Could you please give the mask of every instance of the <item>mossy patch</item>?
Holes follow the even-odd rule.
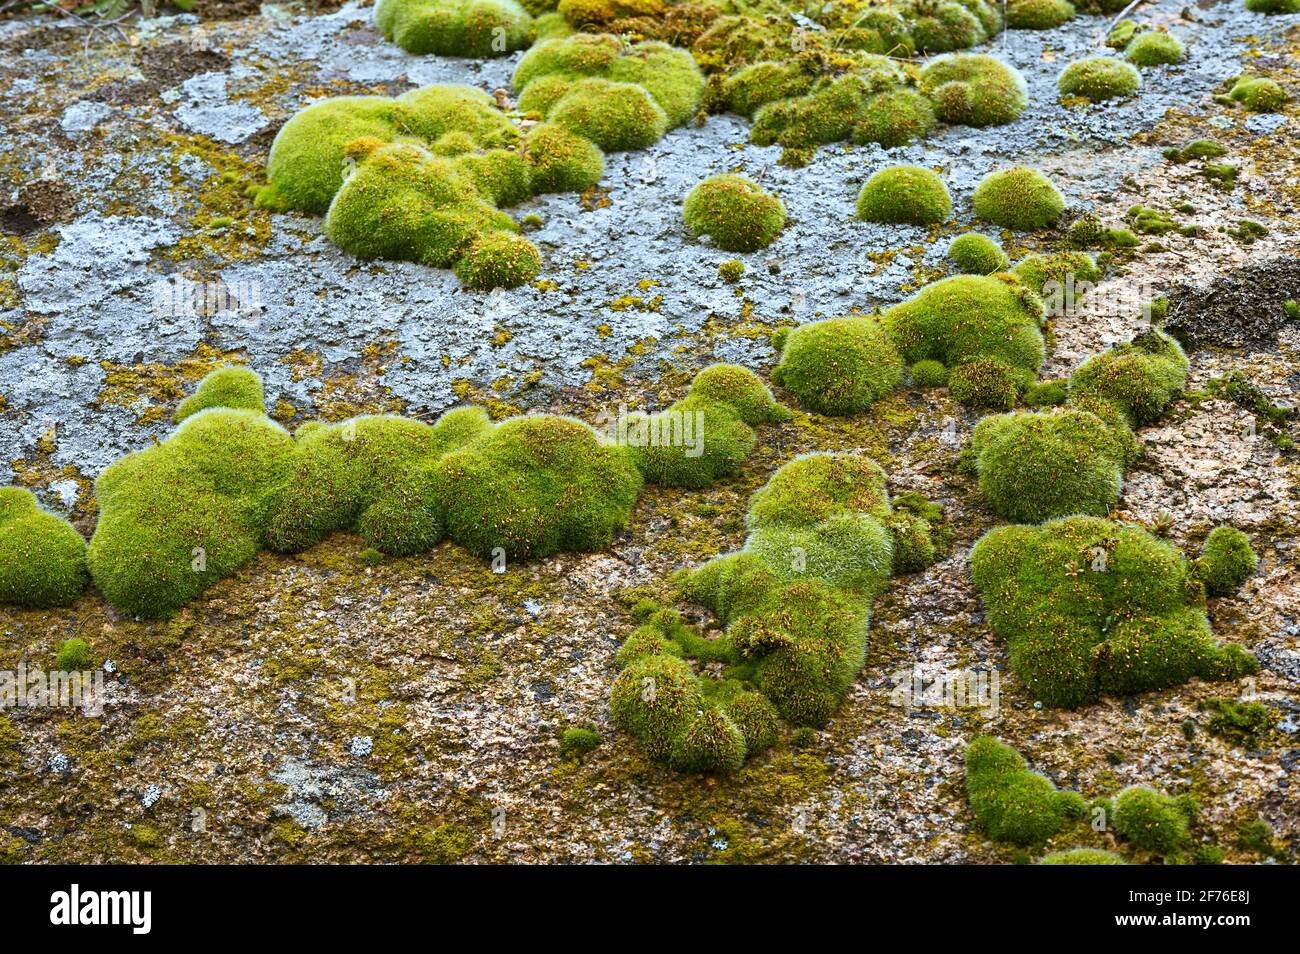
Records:
[[[1102,695],[1135,693],[1171,687],[1196,676],[1210,681],[1236,678],[1259,670],[1255,658],[1236,644],[1216,645],[1202,604],[1202,589],[1181,553],[1137,527],[1081,515],[1051,521],[1038,528],[1021,525],[994,529],[979,540],[971,556],[972,575],[984,598],[992,628],[1008,642],[1011,667],[1038,699],[1051,706],[1073,708],[1098,700]]]

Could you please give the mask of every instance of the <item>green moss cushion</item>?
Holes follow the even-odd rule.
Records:
[[[1080,516],[1051,521],[1039,527],[1013,526],[994,529],[979,540],[971,554],[972,575],[985,600],[992,628],[1008,642],[1012,669],[1037,697],[1051,706],[1075,707],[1093,702],[1104,694],[1127,694],[1171,687],[1192,678],[1231,679],[1258,670],[1257,661],[1237,645],[1216,645],[1201,604],[1202,590],[1180,552],[1141,529],[1101,519]]]
[[[45,608],[70,605],[82,594],[88,580],[86,565],[86,544],[80,534],[66,521],[40,508],[34,495],[27,489],[3,486],[0,490],[0,603],[33,608]]]

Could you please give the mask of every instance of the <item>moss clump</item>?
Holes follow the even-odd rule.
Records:
[[[704,87],[704,79],[690,54],[661,42],[647,41],[626,46],[612,35],[578,33],[564,38],[544,40],[533,46],[518,64],[511,81],[519,94],[519,109],[531,112],[586,138],[606,150],[639,149],[658,140],[666,130],[678,126],[696,113]]]
[[[531,168],[531,190],[538,194],[586,191],[600,180],[604,170],[604,158],[599,148],[586,139],[563,128],[549,123],[542,123],[534,127],[524,138],[525,155]]]
[[[728,405],[741,420],[752,426],[767,423],[778,423],[789,420],[791,416],[787,408],[775,401],[770,391],[753,372],[739,365],[727,364],[713,364],[701,370],[692,381],[688,395]]]
[[[718,270],[719,275],[726,283],[733,284],[738,282],[743,275],[745,270],[745,264],[737,259],[729,259],[719,263]]]
[[[1124,53],[1128,62],[1140,67],[1148,67],[1179,62],[1185,57],[1185,47],[1179,39],[1168,33],[1153,30],[1140,33],[1129,42],[1125,48]]]
[[[1044,227],[1055,221],[1065,209],[1065,200],[1050,180],[1040,172],[1026,167],[1015,167],[991,173],[982,179],[971,197],[976,215],[996,225],[1022,231],[1030,231]]]
[[[267,168],[268,185],[257,194],[257,205],[279,211],[292,209],[325,215],[325,234],[358,257],[409,260],[441,268],[460,266],[458,272],[477,287],[529,280],[540,260],[533,246],[513,236],[519,228],[501,209],[543,192],[582,190],[595,184],[603,172],[603,156],[594,144],[554,124],[540,124],[524,135],[486,93],[466,86],[428,86],[397,97],[342,97],[311,105],[292,116],[274,140]]]
[[[1016,372],[1004,363],[995,359],[976,359],[959,365],[949,374],[949,390],[953,399],[969,407],[1008,411],[1015,405],[1019,391]]]
[[[1073,247],[1082,249],[1101,248],[1109,249],[1136,248],[1140,243],[1139,239],[1130,230],[1104,226],[1095,213],[1087,213],[1075,221],[1070,227],[1069,242]]]
[[[1106,39],[1106,46],[1117,51],[1123,51],[1140,30],[1139,24],[1131,19],[1123,19],[1114,24]]]
[[[1174,162],[1183,163],[1191,161],[1218,158],[1228,154],[1228,149],[1218,142],[1203,139],[1189,142],[1180,147],[1172,147],[1163,151],[1162,155],[1167,159]]]
[[[752,426],[789,420],[790,412],[772,398],[770,391],[754,373],[737,365],[717,364],[704,369],[696,377],[687,396],[656,415],[632,412],[620,418],[617,425],[617,443],[626,446],[634,463],[647,480],[660,485],[701,488],[738,471],[758,440]]]
[[[1096,103],[1115,98],[1131,96],[1136,93],[1141,84],[1141,77],[1133,66],[1115,57],[1101,56],[1075,61],[1066,66],[1058,78],[1058,90],[1062,96],[1079,96]]]
[[[914,166],[896,166],[879,170],[872,175],[863,186],[857,202],[857,216],[867,221],[882,223],[924,225],[944,222],[952,213],[951,197],[944,182],[931,170]]]
[[[997,514],[1016,521],[1035,522],[1072,513],[1105,515],[1118,498],[1127,461],[1121,436],[1097,415],[1075,407],[1052,413],[1023,413],[986,417],[978,423],[970,441],[982,497]]]
[[[62,642],[58,647],[56,653],[56,668],[63,672],[87,671],[93,667],[94,655],[90,646],[85,640],[78,638],[72,638]]]
[[[948,370],[941,362],[930,359],[926,359],[913,364],[911,368],[911,376],[913,384],[920,388],[936,388],[946,386],[948,381]]]
[[[1009,259],[999,244],[987,236],[977,233],[966,233],[953,239],[947,250],[947,256],[963,274],[988,275],[997,272],[1005,271],[1009,266]]]
[[[1029,384],[1041,366],[1045,352],[1040,326],[1043,316],[1042,301],[1015,278],[1005,275],[983,276],[954,276],[928,285],[910,299],[884,311],[882,323],[904,361],[938,360],[950,369],[979,358],[1000,361],[1012,371],[1019,387]]]
[[[1206,540],[1201,554],[1195,563],[1196,571],[1211,596],[1225,596],[1235,591],[1257,568],[1258,560],[1245,533],[1235,528],[1222,526],[1213,529]]]
[[[509,232],[491,232],[474,240],[453,266],[454,272],[466,288],[486,290],[517,287],[533,280],[540,270],[542,262],[539,251],[531,241]]]
[[[1235,678],[1258,670],[1256,659],[1236,645],[1216,645],[1200,600],[1200,588],[1181,553],[1143,530],[1093,517],[1077,516],[1052,521],[1038,527],[1020,525],[998,528],[982,537],[971,554],[972,574],[988,609],[990,625],[1009,643],[1011,668],[1046,705],[1071,708],[1094,702],[1103,694],[1127,694],[1171,687],[1194,677],[1215,680]]]
[[[1012,748],[990,737],[984,736],[973,739],[965,753],[967,795],[972,812],[985,832],[994,840],[1025,846],[1038,845],[1059,831],[1067,819],[1082,816],[1086,810],[1085,802],[1077,793],[1058,790],[1046,776],[1030,771],[1024,758]]]
[[[441,457],[430,469],[430,494],[443,505],[449,536],[474,553],[491,558],[496,550],[511,560],[537,559],[561,552],[585,552],[608,548],[615,533],[623,530],[643,483],[625,448],[609,446],[586,423],[563,417],[538,415],[508,419],[472,442]]]
[[[779,360],[772,373],[772,380],[793,393],[808,407],[820,413],[839,415],[858,413],[898,386],[903,378],[904,362],[881,324],[873,318],[857,317],[828,320],[801,326],[774,338],[780,353]]]
[[[606,152],[642,149],[660,140],[669,127],[667,116],[648,90],[638,84],[617,82],[598,77],[589,77],[565,85],[565,93],[556,99],[545,113],[548,121],[590,141]],[[521,107],[529,102],[521,97]],[[534,88],[541,88],[542,80]]]
[[[1071,376],[1070,391],[1072,402],[1089,396],[1102,399],[1117,407],[1131,426],[1149,424],[1159,419],[1185,385],[1189,363],[1180,345],[1172,337],[1150,330],[1086,361]]]
[[[921,70],[920,78],[922,91],[934,101],[936,114],[945,122],[980,128],[1010,123],[1022,113],[1028,102],[1027,87],[1023,76],[1014,67],[992,56],[971,54],[954,54],[935,58]]]
[[[339,246],[361,258],[405,259],[440,268],[453,267],[477,240],[493,232],[515,233],[517,225],[481,193],[477,182],[460,161],[436,156],[415,144],[401,143],[377,146],[358,155],[359,164],[340,189],[330,207],[325,222],[325,233]]]
[[[1289,99],[1288,93],[1275,81],[1265,78],[1243,76],[1234,80],[1227,95],[1232,101],[1240,103],[1249,111],[1259,113],[1280,111]]]
[[[1175,232],[1190,236],[1199,234],[1202,230],[1196,225],[1184,225],[1175,219],[1170,213],[1135,204],[1127,210],[1126,219],[1135,231],[1144,234],[1162,235],[1171,232]]]
[[[905,88],[869,96],[858,112],[849,138],[858,145],[874,142],[886,148],[901,146],[927,135],[933,129],[936,120],[934,107],[930,100],[912,89]]]
[[[375,24],[385,38],[412,53],[472,57],[498,56],[528,46],[530,14],[515,0],[379,0],[375,10]]]
[[[1039,860],[1038,864],[1043,865],[1123,865],[1128,863],[1119,855],[1108,851],[1097,849],[1077,848],[1071,850],[1049,853]]]
[[[0,603],[33,608],[46,608],[70,605],[82,594],[87,582],[86,543],[79,533],[66,521],[40,508],[35,497],[30,491],[15,487],[0,488]]]
[[[215,370],[205,377],[196,392],[183,400],[178,407],[172,420],[178,424],[191,415],[210,407],[221,407],[260,411],[264,410],[265,402],[261,378],[250,369],[241,367],[228,367]]]
[[[1062,315],[1090,285],[1100,280],[1102,275],[1092,256],[1079,250],[1030,255],[1021,261],[1011,270],[1013,274],[1045,300],[1048,316]]]
[[[1272,728],[1272,717],[1267,707],[1259,702],[1242,703],[1231,699],[1211,698],[1199,703],[1198,708],[1209,713],[1206,729],[1209,733],[1233,744],[1248,748],[1256,748],[1262,745]]]
[[[573,758],[578,759],[597,748],[601,742],[600,733],[592,726],[579,726],[565,729],[560,733],[560,754],[562,758]]]
[[[1069,407],[1049,414],[1034,413],[1002,415],[981,420],[971,438],[971,454],[983,497],[996,512],[1010,519],[1032,522],[1078,513],[1104,516],[1118,498],[1124,471],[1138,455],[1139,445],[1130,428],[1157,420],[1185,384],[1188,362],[1175,340],[1152,330],[1087,361],[1073,374],[1068,386]]]
[[[1283,14],[1300,13],[1300,0],[1245,0],[1245,8],[1251,12],[1267,14]]]
[[[293,450],[293,440],[283,428],[258,411],[212,407],[187,417],[164,442],[127,456],[109,466],[94,484],[101,511],[98,525],[85,556],[96,585],[108,601],[126,613],[147,617],[165,616],[189,602],[212,583],[232,573],[256,554],[275,494],[286,473]]]
[[[769,246],[787,222],[783,203],[743,176],[724,174],[711,177],[696,185],[687,196],[683,204],[683,219],[687,228],[696,234],[708,234],[719,248],[727,251],[748,252]]]
[[[351,143],[390,144],[400,139],[430,146],[448,133],[466,134],[476,148],[485,150],[513,147],[521,134],[485,92],[466,86],[426,86],[394,98],[375,96],[338,97],[315,103],[294,114],[278,133],[271,147],[267,168],[268,186],[257,195],[258,206],[278,210],[292,209],[324,215],[349,170],[354,168],[359,158]]]
[[[1243,822],[1238,829],[1235,841],[1239,848],[1279,861],[1285,860],[1286,852],[1275,844],[1273,828],[1261,818],[1257,817]]]
[[[1187,799],[1179,799],[1144,787],[1130,787],[1119,793],[1114,800],[1113,816],[1116,832],[1140,849],[1164,855],[1177,854],[1191,843],[1187,824],[1195,817],[1194,803]]]
[[[1010,0],[1006,9],[1006,24],[1009,29],[1045,30],[1052,29],[1072,19],[1076,12],[1074,5],[1066,0]]]
[[[638,736],[648,756],[687,771],[730,771],[776,741],[782,720],[796,726],[821,725],[830,717],[864,664],[870,601],[899,565],[917,568],[937,555],[928,519],[916,510],[891,511],[883,470],[870,459],[851,454],[812,454],[787,462],[752,498],[747,520],[751,532],[742,551],[723,555],[675,577],[683,596],[712,610],[727,628],[716,639],[702,636],[676,613],[647,606],[636,612],[645,622],[630,635],[615,657],[622,670],[611,693],[611,710],[617,725]],[[725,664],[721,677],[696,676],[688,660]]]
[[[1068,382],[1059,380],[1053,380],[1036,383],[1027,388],[1023,396],[1024,403],[1029,407],[1042,408],[1058,406],[1065,403],[1068,393]]]

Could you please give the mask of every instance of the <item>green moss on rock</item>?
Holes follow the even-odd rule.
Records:
[[[972,811],[983,830],[994,840],[1025,846],[1039,845],[1058,832],[1069,819],[1082,816],[1087,808],[1078,793],[1058,790],[1046,776],[1030,771],[1023,757],[1012,748],[988,736],[980,736],[970,742],[965,755],[967,796]]]
[[[1137,92],[1141,84],[1140,73],[1131,65],[1115,57],[1101,56],[1088,58],[1070,63],[1061,73],[1058,79],[1058,90],[1062,96],[1080,96],[1096,104],[1109,99],[1130,96]]]
[[[1211,531],[1195,564],[1196,571],[1211,596],[1224,596],[1236,591],[1245,580],[1254,573],[1258,565],[1258,559],[1245,533],[1236,528],[1221,526]]]
[[[786,224],[786,215],[782,202],[750,180],[738,175],[724,174],[711,177],[693,187],[683,203],[683,219],[687,228],[696,234],[710,236],[718,247],[726,251],[750,252],[770,245]]]
[[[375,9],[375,24],[384,37],[411,53],[466,57],[484,57],[499,56],[528,46],[530,15],[516,0],[380,0]]]
[[[947,256],[962,273],[977,275],[987,275],[1007,270],[1009,266],[1009,258],[998,243],[987,236],[972,232],[958,236],[952,240],[947,249]]]
[[[1105,694],[1126,694],[1167,688],[1197,677],[1209,680],[1232,679],[1258,670],[1256,659],[1236,645],[1216,645],[1201,600],[1201,588],[1180,552],[1141,529],[1093,517],[1077,516],[1051,521],[1039,527],[1019,525],[994,529],[978,540],[971,557],[972,575],[984,598],[992,628],[1008,642],[1011,667],[1037,697],[1050,706],[1073,708],[1093,702]]]
[[[902,383],[904,362],[882,325],[872,317],[827,319],[795,328],[782,338],[779,361],[772,373],[773,381],[797,396],[803,404],[820,413],[846,415],[860,412]]]
[[[977,216],[996,225],[1021,231],[1030,231],[1045,227],[1055,221],[1065,209],[1065,200],[1049,179],[1040,172],[1026,167],[1014,167],[991,173],[983,178],[973,193],[972,204]]]
[[[857,202],[857,214],[860,219],[879,223],[925,225],[944,222],[952,214],[952,199],[944,182],[931,170],[914,166],[895,166],[877,170],[864,184]]]
[[[1020,115],[1028,104],[1027,84],[1019,71],[996,57],[978,54],[953,54],[935,58],[922,69],[920,76],[921,90],[934,101],[936,114],[944,122],[981,128],[1010,123]]]
[[[86,564],[86,543],[79,533],[65,520],[40,508],[34,495],[27,489],[3,486],[0,490],[0,603],[32,608],[48,608],[73,604],[84,590],[88,579]]]

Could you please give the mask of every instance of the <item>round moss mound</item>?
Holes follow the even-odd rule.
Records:
[[[1121,856],[1109,851],[1097,849],[1078,848],[1065,851],[1049,853],[1039,860],[1037,864],[1046,865],[1123,865],[1127,863]]]
[[[780,359],[772,374],[773,381],[796,395],[804,405],[821,414],[846,415],[862,411],[902,383],[904,362],[880,323],[871,318],[858,317],[827,320],[797,327],[780,338]]]
[[[1170,34],[1157,31],[1148,31],[1137,34],[1128,44],[1125,49],[1125,58],[1131,63],[1139,67],[1148,67],[1179,62],[1185,57],[1185,47],[1178,38]]]
[[[452,266],[471,242],[490,231],[514,232],[516,224],[484,197],[469,170],[457,159],[436,156],[412,142],[389,145],[358,141],[350,145],[359,151],[358,164],[330,204],[325,221],[325,233],[339,246],[363,259],[411,260],[442,269]]]
[[[689,664],[674,656],[657,654],[639,657],[626,666],[615,680],[610,695],[611,716],[616,726],[638,738],[647,755],[653,759],[663,761],[669,760],[676,739],[697,716],[703,706],[698,680]]]
[[[547,120],[591,141],[607,152],[641,149],[658,142],[668,128],[668,117],[646,89],[634,83],[621,83],[593,76],[573,83],[547,113]]]
[[[1007,519],[1031,523],[1075,513],[1105,516],[1119,496],[1125,462],[1121,446],[1111,428],[1094,414],[1073,408],[1056,413],[1002,415],[983,418],[976,426],[971,442],[981,495],[990,508]]]
[[[1107,401],[1120,411],[1130,426],[1149,424],[1158,420],[1185,385],[1189,366],[1187,357],[1175,339],[1158,331],[1148,331],[1087,360],[1072,375],[1069,388],[1072,403],[1091,397]]]
[[[533,280],[539,272],[542,264],[540,253],[531,241],[511,232],[499,231],[489,233],[474,240],[453,266],[453,270],[465,287],[480,290],[517,287]]]
[[[48,608],[70,605],[82,594],[88,581],[85,540],[68,522],[40,508],[34,495],[28,490],[15,487],[0,488],[0,603],[31,608]]]
[[[1130,96],[1137,92],[1141,84],[1140,74],[1132,65],[1114,57],[1100,56],[1076,61],[1067,65],[1058,78],[1058,90],[1062,96],[1079,96],[1096,103],[1110,99]]]
[[[543,123],[533,128],[526,137],[525,156],[531,168],[531,185],[534,193],[582,192],[594,186],[604,173],[604,157],[598,148],[588,140],[556,125]]]
[[[1009,258],[998,243],[987,236],[977,233],[966,233],[953,239],[948,247],[947,256],[961,272],[968,274],[983,275],[1004,271],[1009,267]]]
[[[996,359],[1015,371],[1018,386],[1024,387],[1032,380],[1044,360],[1045,348],[1039,326],[1043,317],[1042,300],[1011,275],[988,276],[956,275],[926,286],[912,298],[884,311],[882,323],[897,350],[907,362],[935,359],[951,369],[977,359]]]
[[[929,358],[915,363],[911,366],[911,376],[913,384],[917,387],[929,389],[947,386],[949,374],[947,368],[940,362]]]
[[[1065,199],[1050,180],[1039,171],[1025,167],[1015,167],[991,173],[983,178],[974,191],[972,198],[973,207],[977,216],[996,225],[1021,231],[1030,231],[1045,227],[1055,221],[1065,209]]]
[[[1012,369],[1002,362],[994,359],[977,359],[960,364],[950,372],[948,386],[952,398],[969,407],[1004,411],[1009,410],[1015,405],[1018,395],[1017,376]]]
[[[55,667],[62,672],[73,672],[90,670],[94,665],[94,654],[90,645],[83,639],[75,637],[64,641],[57,647]]]
[[[901,146],[927,135],[934,127],[936,118],[933,105],[929,99],[912,89],[900,89],[877,94],[868,99],[858,113],[850,137],[855,144],[874,142],[886,148]]]
[[[860,219],[879,223],[924,225],[944,222],[952,213],[951,197],[944,182],[931,170],[914,166],[896,166],[879,170],[872,175],[863,186],[857,202],[857,214]]]
[[[993,529],[978,541],[971,553],[971,574],[983,597],[991,626],[1008,644],[1011,667],[1035,695],[1047,705],[1072,708],[1092,703],[1103,695],[1124,695],[1172,687],[1195,677],[1211,680],[1232,679],[1258,671],[1258,661],[1236,644],[1216,645],[1201,600],[1201,588],[1181,552],[1140,528],[1090,516],[1072,516],[1035,526],[1015,525]]]
[[[1241,103],[1249,112],[1277,112],[1285,105],[1289,98],[1285,90],[1273,80],[1264,78],[1240,77],[1233,84],[1228,94],[1231,99]]]
[[[791,419],[789,409],[778,403],[762,380],[750,370],[738,365],[721,363],[708,366],[695,375],[688,395],[721,403],[730,407],[744,423],[753,426],[764,423],[777,423]]]
[[[944,122],[980,128],[1010,123],[1020,115],[1028,104],[1027,86],[1022,74],[1012,66],[992,56],[973,54],[952,54],[935,58],[920,72],[921,90],[934,102],[936,115]]]
[[[731,772],[741,768],[747,752],[744,734],[729,716],[720,710],[710,707],[697,715],[675,739],[669,753],[669,764],[678,771],[695,772]]]
[[[173,417],[174,423],[179,423],[199,411],[212,407],[223,407],[259,411],[264,410],[265,402],[262,382],[260,376],[250,369],[241,367],[225,367],[213,371],[204,378],[196,392],[183,400],[179,405]]]
[[[385,38],[411,53],[466,57],[487,57],[498,56],[526,47],[529,42],[529,13],[515,0],[380,0],[375,9],[375,24]]]
[[[657,140],[668,129],[682,124],[697,112],[704,87],[704,77],[689,52],[653,40],[627,45],[618,35],[579,33],[540,41],[527,51],[515,70],[511,83],[519,93],[518,108],[559,124],[609,150],[641,148]]]
[[[449,537],[483,558],[503,555],[509,560],[539,559],[560,552],[587,552],[609,548],[615,534],[624,528],[643,482],[626,449],[607,445],[587,424],[559,416],[531,415],[506,420],[473,442],[438,459],[431,474],[434,496],[443,503]]]
[[[1010,29],[1043,30],[1052,29],[1072,19],[1076,13],[1074,5],[1066,0],[1010,0],[1006,8],[1006,26]]]
[[[698,396],[689,396],[655,415],[632,412],[619,420],[619,443],[626,447],[636,467],[649,482],[663,486],[702,488],[738,471],[757,443],[756,434],[729,405]]]
[[[1012,273],[1026,285],[1044,298],[1049,316],[1058,316],[1065,313],[1068,307],[1072,307],[1092,283],[1099,281],[1103,274],[1094,259],[1088,253],[1079,251],[1064,251],[1031,255],[1022,260],[1012,269]]]
[[[1023,757],[1012,748],[988,736],[982,736],[972,740],[965,753],[967,794],[970,807],[980,825],[993,840],[1025,846],[1039,845],[1058,832],[1069,818],[1081,817],[1086,811],[1085,803],[1077,793],[1058,790],[1046,776],[1030,771]]]
[[[1130,787],[1119,793],[1114,800],[1113,819],[1117,833],[1141,849],[1166,855],[1177,851],[1189,843],[1188,823],[1192,814],[1191,803],[1144,787]]]
[[[724,174],[711,177],[696,185],[687,196],[683,204],[683,220],[688,229],[698,235],[710,235],[717,246],[725,251],[748,252],[763,248],[771,244],[786,224],[786,214],[781,201],[741,175]]]
[[[187,417],[164,442],[120,459],[105,469],[94,484],[101,517],[86,552],[87,565],[101,594],[122,612],[143,617],[165,617],[198,596],[209,585],[231,574],[258,553],[270,509],[290,465],[294,442],[285,430],[261,412],[213,406]]]
[[[1214,529],[1206,539],[1201,555],[1196,562],[1196,569],[1209,594],[1213,596],[1223,596],[1233,593],[1258,567],[1258,559],[1245,533],[1235,528],[1222,526]]]

